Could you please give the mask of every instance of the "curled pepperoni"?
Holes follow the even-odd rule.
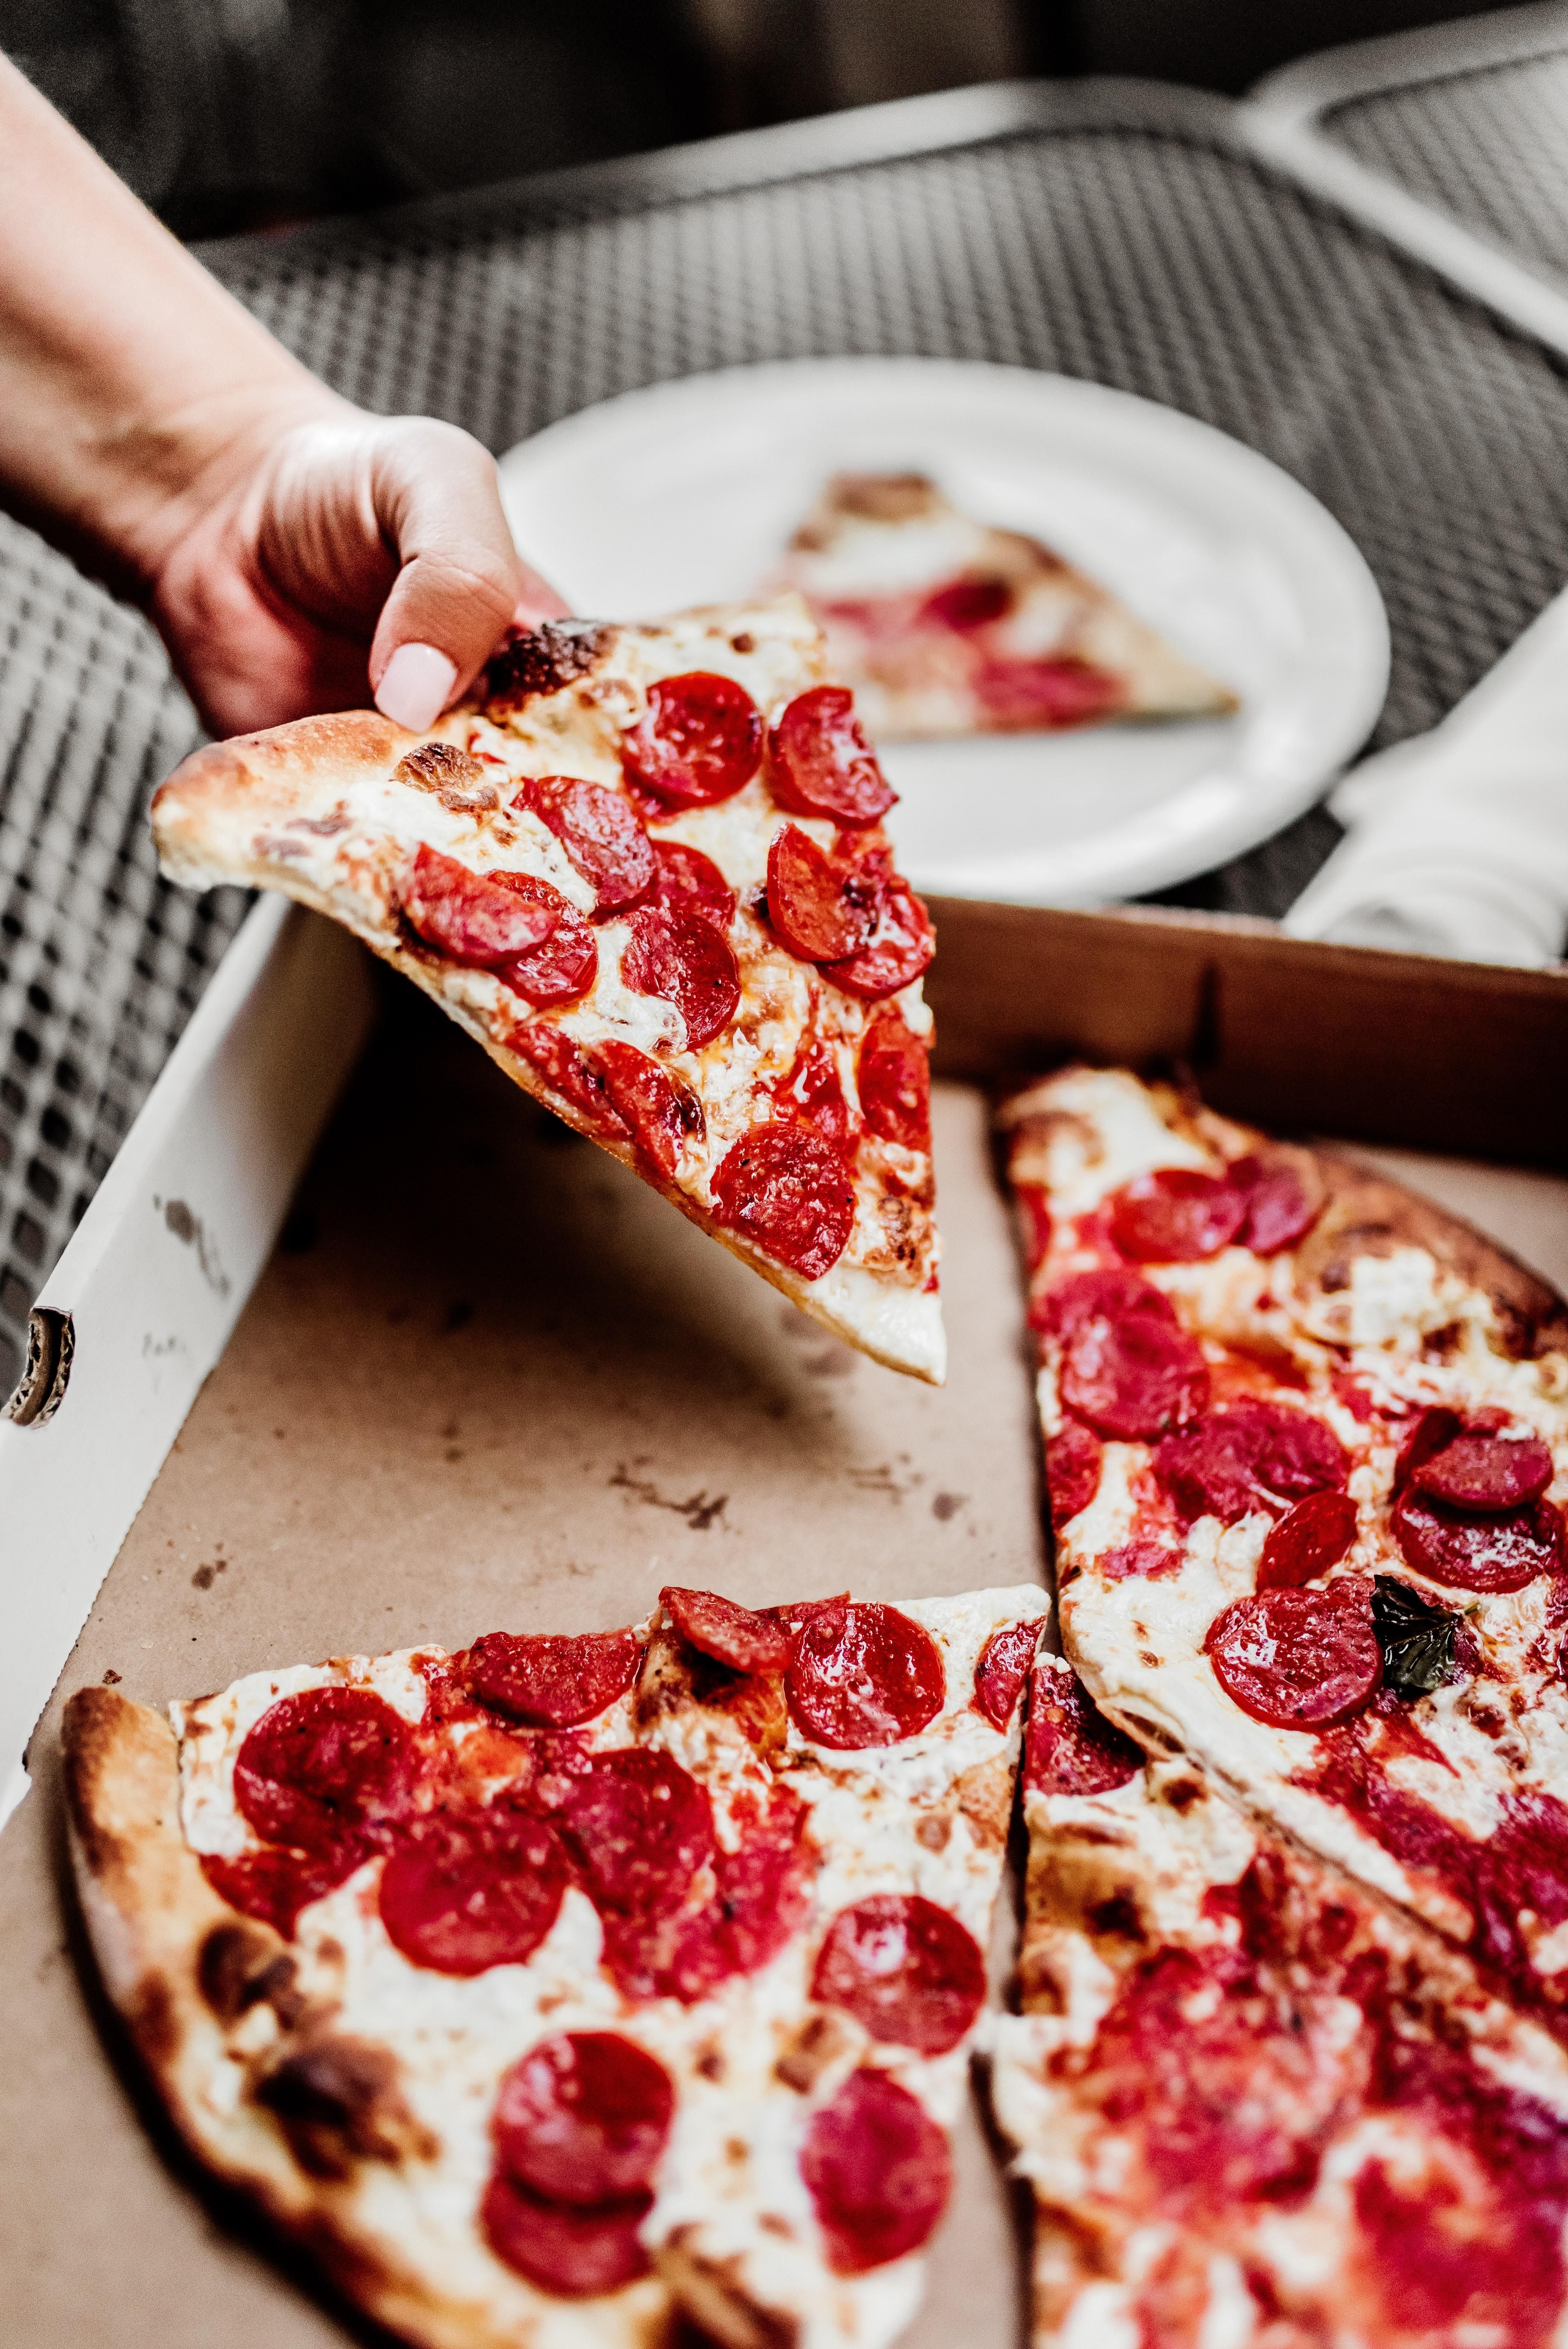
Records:
[[[1295,1246],[1313,1226],[1320,1211],[1321,1201],[1313,1202],[1296,1169],[1283,1158],[1248,1158],[1233,1162],[1227,1172],[1230,1184],[1244,1195],[1246,1212],[1239,1238],[1261,1256],[1274,1255]]]
[[[1396,1495],[1403,1490],[1417,1469],[1464,1431],[1460,1414],[1445,1406],[1428,1407],[1419,1413],[1397,1458],[1391,1490]]]
[[[1553,1457],[1544,1443],[1533,1436],[1515,1440],[1492,1432],[1470,1432],[1459,1435],[1415,1468],[1411,1480],[1419,1490],[1448,1505],[1479,1512],[1502,1512],[1516,1509],[1539,1498],[1552,1481],[1554,1470]]]
[[[700,1050],[727,1027],[738,1005],[741,991],[738,962],[727,938],[709,918],[686,908],[655,903],[641,908],[631,916],[631,935],[621,955],[621,978],[630,989],[673,1002],[685,1021],[687,1050]]]
[[[1040,1657],[1031,1671],[1024,1763],[1024,1787],[1049,1795],[1089,1795],[1106,1793],[1130,1782],[1143,1766],[1145,1757],[1138,1746],[1098,1711],[1069,1666],[1055,1657]]]
[[[874,1602],[844,1602],[812,1611],[801,1624],[785,1684],[790,1713],[804,1736],[839,1751],[889,1745],[919,1733],[941,1711],[946,1688],[940,1651],[924,1629],[892,1607]]]
[[[776,1621],[715,1593],[668,1587],[660,1593],[661,1605],[682,1637],[701,1652],[739,1672],[780,1673],[789,1664],[792,1642],[787,1630]]]
[[[425,1969],[459,1976],[474,1976],[497,1965],[523,1963],[548,1934],[558,1914],[568,1876],[560,1841],[547,1824],[504,1807],[493,1807],[464,1814],[432,1813],[420,1821],[387,1858],[377,1894],[380,1916],[392,1942],[411,1962]]]
[[[896,1012],[887,1011],[872,1019],[862,1039],[858,1060],[858,1087],[862,1115],[868,1129],[881,1138],[913,1151],[929,1152],[931,1146],[929,1062],[925,1043],[913,1033]]]
[[[365,1854],[359,1842],[348,1839],[325,1854],[273,1847],[232,1857],[206,1854],[200,1860],[204,1876],[218,1894],[238,1911],[269,1925],[285,1940],[293,1939],[299,1913],[345,1881],[362,1863]]]
[[[624,2199],[648,2191],[667,2140],[675,2109],[675,2088],[663,2066],[635,2043],[614,2032],[569,2032],[537,2042],[502,2077],[491,2126],[498,2159],[513,2181],[538,2195],[576,2206]]]
[[[1248,1195],[1231,1181],[1183,1168],[1164,1168],[1139,1176],[1116,1194],[1110,1203],[1110,1233],[1122,1255],[1140,1262],[1198,1261],[1212,1257],[1238,1237],[1248,1214]]]
[[[1563,1518],[1552,1503],[1541,1499],[1511,1511],[1481,1515],[1454,1509],[1411,1485],[1398,1497],[1391,1516],[1392,1529],[1407,1561],[1417,1571],[1442,1587],[1493,1594],[1520,1590],[1542,1574],[1561,1570],[1563,1545]]]
[[[408,1726],[380,1697],[367,1690],[331,1684],[284,1695],[260,1716],[242,1743],[234,1765],[233,1785],[238,1808],[263,1840],[322,1855],[373,1825],[397,1816],[406,1809],[416,1770],[416,1755]]]
[[[419,936],[455,961],[472,967],[491,968],[528,953],[551,936],[570,903],[558,890],[526,874],[495,872],[480,874],[424,843],[416,851],[400,894],[402,912]]]
[[[1357,1537],[1358,1521],[1357,1506],[1344,1491],[1326,1489],[1312,1493],[1298,1502],[1267,1532],[1256,1577],[1256,1588],[1292,1587],[1306,1584],[1327,1571],[1348,1553]]]
[[[541,1009],[578,1000],[593,988],[597,975],[598,951],[593,931],[577,910],[563,900],[560,918],[550,936],[541,946],[495,967],[498,978],[527,1002]]]
[[[824,975],[845,992],[867,1001],[882,1000],[912,984],[928,968],[934,951],[935,935],[924,905],[900,875],[880,871],[876,924],[868,942],[846,960],[823,965]],[[863,874],[878,861],[868,857],[861,862]]]
[[[543,2292],[563,2299],[588,2299],[613,2292],[650,2271],[638,2232],[654,2201],[650,2191],[616,2202],[584,2208],[534,2196],[499,2168],[491,2174],[481,2201],[480,2215],[484,2235],[496,2256]]]
[[[973,1936],[949,1911],[917,1895],[882,1894],[869,1897],[836,1914],[820,1946],[810,1992],[815,2001],[850,2013],[875,2040],[908,2046],[926,2054],[944,2054],[956,2046],[971,2028],[984,2001],[986,1984],[985,1959]]]
[[[1031,1308],[1030,1321],[1047,1334],[1066,1339],[1085,1322],[1099,1319],[1114,1320],[1138,1315],[1175,1323],[1174,1308],[1164,1293],[1140,1275],[1123,1268],[1101,1268],[1068,1276],[1051,1286]]]
[[[603,1071],[597,1060],[587,1054],[559,1026],[542,1019],[515,1025],[506,1039],[511,1049],[531,1065],[553,1092],[571,1105],[592,1126],[600,1132],[625,1136],[630,1130],[610,1099]]]
[[[480,1636],[468,1651],[462,1673],[465,1684],[479,1702],[511,1719],[537,1727],[568,1727],[596,1718],[633,1684],[641,1663],[642,1647],[629,1629],[603,1633],[568,1636],[492,1633]]]
[[[852,693],[840,686],[819,686],[793,698],[771,730],[769,740],[769,784],[776,802],[792,813],[829,818],[841,826],[858,827],[874,823],[897,801],[854,714]]]
[[[790,1071],[774,1095],[782,1113],[796,1115],[830,1143],[841,1147],[848,1141],[850,1122],[835,1055],[824,1039],[806,1037]]]
[[[827,854],[810,836],[794,824],[787,824],[773,837],[769,854],[767,891],[769,919],[781,939],[800,958],[818,963],[834,962],[851,955],[869,942],[879,915],[878,876],[865,876],[851,864]]]
[[[1349,1473],[1349,1459],[1332,1430],[1310,1413],[1244,1398],[1204,1418],[1190,1431],[1168,1436],[1158,1447],[1153,1464],[1160,1483],[1187,1524],[1212,1514],[1228,1525],[1258,1509],[1273,1510],[1318,1489],[1343,1486]]]
[[[648,688],[646,712],[623,744],[623,762],[636,781],[671,808],[717,804],[740,792],[757,771],[761,754],[764,727],[757,706],[743,687],[727,677],[699,670],[664,679]]]
[[[598,1055],[608,1093],[620,1120],[631,1133],[642,1154],[667,1179],[675,1175],[682,1145],[689,1138],[700,1138],[705,1129],[702,1109],[695,1094],[645,1054],[615,1040],[600,1046]]]
[[[1101,1436],[1117,1440],[1150,1440],[1191,1421],[1205,1407],[1210,1377],[1198,1341],[1166,1319],[1139,1311],[1113,1320],[1098,1316],[1080,1322],[1065,1341],[1060,1370],[1060,1392],[1064,1404]]]
[[[533,812],[562,844],[572,863],[595,890],[595,912],[602,916],[625,908],[645,896],[655,882],[656,869],[653,844],[636,814],[622,792],[579,777],[547,776],[526,781],[511,805]]]
[[[774,1784],[764,1801],[746,1789],[732,1798],[730,1816],[741,1840],[734,1853],[714,1849],[712,1894],[674,1916],[613,1910],[604,1912],[603,1965],[624,1996],[637,2001],[673,1996],[687,2005],[708,1995],[724,1981],[758,1971],[776,1955],[801,1927],[810,1909],[816,1856],[807,1832],[808,1808],[789,1786]]]
[[[1006,1730],[1025,1685],[1038,1641],[1041,1622],[1032,1617],[1000,1627],[989,1636],[976,1661],[974,1701],[975,1708],[999,1731]]]
[[[698,1869],[709,1860],[715,1848],[711,1808],[707,1793],[666,1752],[633,1747],[594,1755],[587,1771],[564,1778],[555,1813],[592,1900],[602,1910],[643,1917],[665,1916],[679,1909]]]
[[[1382,1681],[1382,1659],[1370,1609],[1371,1586],[1362,1577],[1346,1576],[1320,1588],[1270,1588],[1233,1602],[1212,1623],[1204,1645],[1221,1685],[1243,1711],[1265,1724],[1288,1729],[1315,1730],[1346,1721],[1364,1710]]]
[[[657,866],[653,888],[655,900],[670,908],[701,916],[727,934],[736,913],[737,899],[718,866],[707,855],[681,843],[661,840],[653,844]]]
[[[713,1207],[719,1221],[808,1280],[817,1280],[836,1263],[848,1242],[854,1220],[855,1198],[850,1170],[842,1153],[818,1135],[799,1125],[775,1123],[755,1128],[733,1144],[712,1175]]]
[[[1052,1529],[1058,1533],[1094,1500],[1099,1489],[1103,1462],[1102,1444],[1091,1431],[1078,1421],[1066,1420],[1058,1433],[1047,1440],[1046,1454],[1047,1497]]]
[[[913,2095],[882,2073],[861,2069],[852,2074],[831,2102],[812,2113],[799,2163],[824,2237],[828,2263],[834,2272],[857,2275],[903,2256],[928,2240],[947,2203],[952,2183],[951,2152],[944,2133]]]

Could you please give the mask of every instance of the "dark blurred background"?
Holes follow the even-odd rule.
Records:
[[[1019,74],[1112,74],[1150,77],[1237,92],[1274,66],[1327,45],[1476,13],[1470,0],[0,0],[0,44],[182,236],[219,234],[482,183],[849,106]]]

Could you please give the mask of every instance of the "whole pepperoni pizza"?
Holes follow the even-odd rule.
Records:
[[[894,801],[844,688],[828,680],[820,630],[794,595],[632,627],[555,622],[517,636],[491,663],[474,697],[418,738],[370,711],[311,719],[194,752],[156,794],[151,821],[165,872],[193,887],[224,882],[278,889],[338,920],[435,999],[518,1083],[614,1154],[823,1324],[887,1365],[939,1384],[945,1371],[929,1124],[929,1015],[920,986],[934,947],[926,910],[895,869],[881,820]]]
[[[491,1632],[456,1654],[431,1648],[263,1673],[157,1715],[99,1686],[74,1695],[66,1717],[67,1799],[77,1876],[101,1973],[179,2128],[199,2158],[315,2251],[355,2303],[423,2349],[656,2349],[692,2321],[720,2344],[878,2349],[908,2322],[952,2179],[949,2138],[986,1988],[985,1950],[1011,1812],[1023,1692],[1047,1602],[1027,1587],[895,1606],[838,1598],[755,1612],[714,1593],[670,1588],[647,1625],[564,1638]]]

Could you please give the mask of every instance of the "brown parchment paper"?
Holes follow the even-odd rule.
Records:
[[[890,1599],[1045,1578],[1031,1392],[1011,1231],[992,1176],[984,1097],[958,1085],[938,1088],[935,1119],[952,1371],[942,1392],[880,1371],[823,1334],[593,1147],[573,1141],[408,991],[400,990],[305,1184],[282,1245],[123,1547],[32,1745],[35,1789],[0,1840],[0,1968],[5,2019],[0,2081],[0,2344],[13,2349],[329,2349],[346,2339],[381,2340],[329,2302],[171,2147],[96,1997],[64,1883],[57,1772],[57,1709],[70,1690],[112,1673],[141,1702],[201,1692],[262,1665],[435,1640],[454,1646],[485,1630],[607,1627],[644,1612],[665,1580],[715,1587],[754,1603],[842,1588]],[[997,2163],[973,2110],[958,2134],[958,2189],[932,2253],[928,2298],[905,2349],[1016,2349],[1024,2330],[1019,2235]],[[1550,1277],[1568,1286],[1568,1183],[1380,1151],[1367,1154],[1491,1231]]]

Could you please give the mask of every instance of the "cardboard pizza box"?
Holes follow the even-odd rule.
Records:
[[[1218,1106],[1280,1127],[1349,1138],[1568,1287],[1568,972],[1514,973],[1291,942],[1262,925],[1152,913],[1073,914],[955,903],[938,906],[936,1142],[952,1370],[942,1392],[886,1373],[828,1337],[601,1153],[566,1133],[408,988],[380,983],[380,1020],[260,1270],[326,1106],[368,1023],[366,968],[337,934],[302,913],[263,906],[244,971],[156,1096],[41,1301],[74,1327],[75,1354],[54,1416],[0,1432],[0,1559],[8,1640],[36,1679],[83,1624],[30,1744],[32,1785],[0,1837],[0,1962],[8,2021],[0,2085],[0,2349],[210,2349],[214,2341],[312,2349],[373,2338],[190,2168],[145,2095],[94,1986],[66,1884],[57,1763],[58,1708],[73,1688],[107,1679],[155,1705],[267,1664],[514,1630],[604,1628],[645,1613],[664,1581],[712,1586],[754,1603],[842,1588],[888,1599],[1049,1576],[1018,1268],[989,1143],[985,1085],[1062,1052],[1184,1061]],[[958,2186],[908,2349],[1014,2349],[1024,2337],[1023,2270],[1016,2210],[977,2115],[959,2133]],[[230,1285],[222,1296],[202,1271],[199,1232]]]

